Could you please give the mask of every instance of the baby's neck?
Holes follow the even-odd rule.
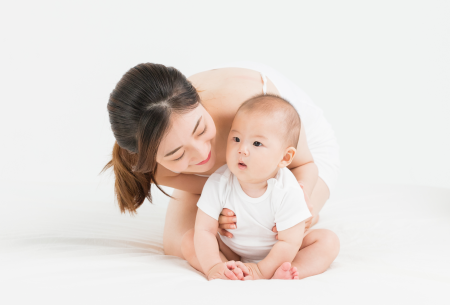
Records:
[[[240,184],[242,189],[248,196],[253,198],[257,198],[261,196],[265,193],[268,184],[267,181],[263,181],[256,183],[252,183],[239,181]]]
[[[265,193],[266,190],[268,185],[267,180],[271,178],[274,178],[278,172],[279,168],[277,168],[267,179],[255,182],[245,182],[238,179],[239,182],[242,189],[248,196],[253,198],[257,198],[261,196]]]

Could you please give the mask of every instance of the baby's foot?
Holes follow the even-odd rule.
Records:
[[[285,262],[276,270],[272,278],[273,279],[280,279],[291,280],[295,279],[297,280],[299,279],[298,272],[296,267],[291,267],[291,263],[287,262]]]

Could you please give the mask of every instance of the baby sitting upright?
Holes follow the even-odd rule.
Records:
[[[227,143],[226,158],[227,164],[219,168],[208,179],[197,204],[198,208],[195,227],[184,235],[182,243],[182,252],[187,261],[196,269],[204,273],[208,279],[233,279],[244,280],[267,279],[299,279],[325,272],[339,252],[339,240],[334,232],[324,229],[309,230],[305,235],[305,222],[311,215],[306,203],[302,189],[293,173],[287,168],[295,158],[300,135],[301,121],[296,109],[287,101],[275,95],[259,95],[244,102],[238,110],[232,124]],[[218,235],[218,218],[223,208],[227,208],[233,211],[237,218],[236,224],[237,228],[233,230],[233,238]],[[278,231],[278,239],[272,229],[275,224]]]

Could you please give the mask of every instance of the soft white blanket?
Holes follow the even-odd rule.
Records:
[[[298,281],[267,280],[250,282],[215,281],[209,282],[184,260],[163,254],[162,237],[167,200],[158,193],[155,205],[144,204],[136,217],[121,215],[112,200],[112,191],[110,187],[82,185],[26,185],[2,183],[0,195],[0,304],[245,304],[400,304],[450,304],[450,190],[408,185],[346,185],[339,188],[322,211],[320,221],[314,228],[328,228],[337,233],[341,242],[341,252],[326,273]]]

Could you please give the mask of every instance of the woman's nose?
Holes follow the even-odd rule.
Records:
[[[209,151],[207,147],[206,148],[202,145],[198,145],[200,146],[195,147],[196,153],[196,160],[198,160],[197,164],[199,162],[201,162],[208,158],[209,152]]]

